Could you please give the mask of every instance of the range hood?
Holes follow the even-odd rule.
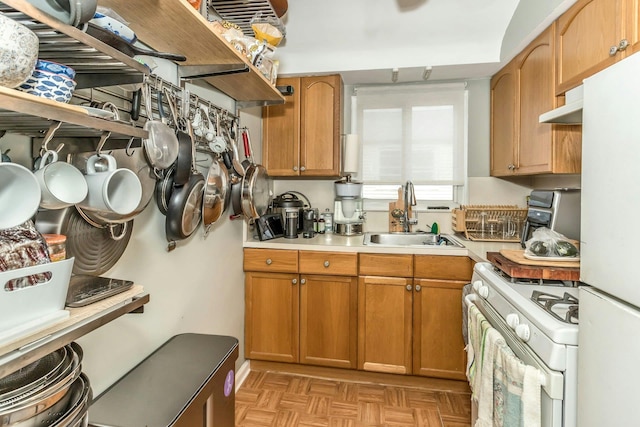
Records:
[[[583,91],[583,86],[581,85],[565,93],[565,105],[540,115],[539,120],[540,123],[547,123],[564,124],[569,125],[582,123]]]

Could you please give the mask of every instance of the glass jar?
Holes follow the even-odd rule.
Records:
[[[58,234],[43,234],[43,239],[44,238],[47,245],[51,262],[61,261],[66,259],[66,236]]]

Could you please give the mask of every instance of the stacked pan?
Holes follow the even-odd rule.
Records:
[[[87,377],[81,372],[82,348],[75,343],[71,343],[16,371],[0,380],[0,426],[23,427],[47,426],[66,427],[86,426],[88,421],[87,411],[92,399],[92,391]]]

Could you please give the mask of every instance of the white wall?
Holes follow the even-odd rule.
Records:
[[[132,237],[122,258],[104,276],[129,279],[143,286],[145,291],[150,293],[150,302],[144,306],[144,314],[128,314],[92,332],[78,340],[84,351],[83,369],[91,380],[95,396],[99,394],[173,335],[187,332],[235,336],[240,341],[237,368],[244,362],[244,275],[242,269],[242,243],[243,221],[229,221],[228,210],[214,225],[205,239],[201,226],[189,239],[179,242],[175,250],[168,252],[165,236],[165,219],[153,202],[135,219]],[[213,90],[189,85],[191,91],[221,107],[234,111],[234,102],[227,97]],[[259,136],[261,117],[254,112],[240,113],[241,125],[248,127]],[[162,69],[164,79],[175,79],[172,69]],[[206,174],[206,165],[199,165],[200,171]]]

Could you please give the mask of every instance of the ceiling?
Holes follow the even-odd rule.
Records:
[[[286,37],[275,53],[280,62],[280,75],[340,72],[346,84],[391,83],[392,69],[398,68],[398,83],[421,81],[425,67],[433,67],[429,80],[489,77],[500,68],[500,53],[504,36],[520,0],[325,0],[321,1],[303,0],[290,0],[288,11],[282,18],[286,28]]]

